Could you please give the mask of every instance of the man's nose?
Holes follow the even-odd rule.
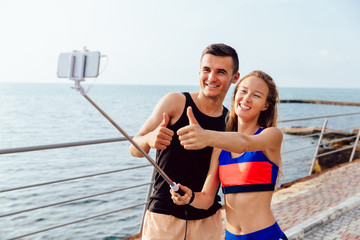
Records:
[[[215,73],[211,72],[208,77],[209,82],[210,81],[212,81],[216,80],[216,78]]]

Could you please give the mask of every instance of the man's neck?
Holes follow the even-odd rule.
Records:
[[[200,111],[205,114],[212,117],[216,117],[221,116],[223,112],[223,108],[222,104],[224,99],[224,97],[220,97],[212,98],[205,96],[199,92],[195,92],[197,93],[192,93],[190,94],[193,100]]]

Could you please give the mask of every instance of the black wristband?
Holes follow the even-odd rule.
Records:
[[[195,197],[195,194],[192,190],[191,193],[192,191],[192,195],[190,199],[190,200],[187,205],[190,205],[193,201]]]

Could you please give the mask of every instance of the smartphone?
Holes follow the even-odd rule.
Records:
[[[83,60],[83,56],[84,52],[80,51],[77,51],[69,53],[62,53],[59,55],[58,62],[57,76],[60,78],[83,78],[81,77],[88,78],[96,78],[99,74],[100,52],[96,51],[87,51],[86,54],[85,60]],[[82,77],[82,72],[84,73]],[[84,64],[81,62],[84,61]]]

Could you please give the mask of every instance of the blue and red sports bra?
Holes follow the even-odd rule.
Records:
[[[243,153],[240,157],[232,158],[230,152],[222,150],[219,156],[219,176],[222,186],[223,194],[232,193],[247,192],[270,191],[274,191],[278,173],[279,167],[267,158],[262,151],[248,152]],[[255,135],[259,134],[265,128],[259,128]]]

